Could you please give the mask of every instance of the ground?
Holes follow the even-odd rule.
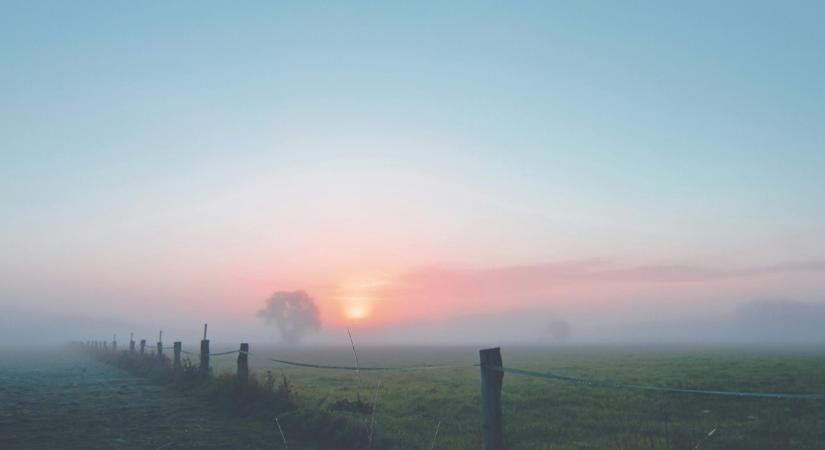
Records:
[[[273,424],[263,420],[241,417],[203,398],[126,373],[81,353],[42,352],[0,353],[0,449],[71,449],[282,448],[282,437]],[[614,449],[818,449],[825,440],[825,401],[742,398],[613,389],[505,374],[503,396],[506,441],[510,450],[607,448]],[[291,367],[268,360],[274,358],[326,364],[353,364],[351,348],[300,348],[268,347],[252,344],[250,365],[261,380],[269,371],[279,384],[287,377],[292,399],[303,411],[323,411],[371,427],[378,442],[395,442],[400,449],[478,449],[481,441],[478,348],[358,347],[361,365],[400,367],[426,363],[447,364],[448,368],[418,372],[354,372]],[[819,349],[632,347],[506,347],[501,348],[505,366],[574,376],[677,387],[764,392],[825,393],[825,354]],[[216,374],[233,372],[236,355],[227,355],[211,359]],[[342,401],[360,398],[376,409],[356,412],[340,407]],[[286,429],[290,449],[307,448],[309,439]],[[233,347],[215,345],[216,352]]]
[[[90,449],[265,449],[282,448],[282,438],[274,425],[232,416],[195,397],[183,395],[164,386],[131,375],[79,353],[60,351],[5,352],[0,356],[0,449]],[[290,442],[290,449],[307,448],[296,442]]]

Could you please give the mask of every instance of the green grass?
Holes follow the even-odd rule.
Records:
[[[225,371],[214,371],[213,376],[204,377],[189,359],[183,359],[181,370],[174,370],[169,359],[158,360],[151,354],[145,356],[123,352],[99,352],[93,354],[100,360],[122,369],[127,372],[169,387],[179,396],[199,399],[208,403],[215,409],[223,412],[231,417],[244,417],[251,423],[269,424],[273,429],[277,419],[291,441],[298,440],[314,448],[336,448],[359,449],[368,447],[370,439],[366,424],[361,420],[321,408],[295,402],[286,382],[262,382],[254,372],[245,383],[239,383],[235,374]],[[375,442],[377,448],[384,448],[393,445],[379,437]],[[274,443],[274,447],[280,447],[279,441]]]
[[[513,449],[653,448],[658,449],[693,449],[713,428],[717,430],[700,448],[818,448],[825,439],[825,402],[725,397],[675,393],[645,392],[577,385],[571,383],[505,374],[503,396],[507,445]],[[480,436],[479,368],[470,366],[477,360],[477,348],[358,348],[362,365],[400,366],[433,363],[465,364],[469,367],[413,373],[389,373],[361,372],[360,388],[354,373],[290,367],[264,361],[268,357],[331,364],[352,364],[352,353],[345,348],[310,348],[306,349],[252,348],[251,368],[261,376],[268,370],[279,376],[282,369],[291,384],[294,399],[302,408],[332,411],[336,401],[359,397],[371,403],[380,379],[374,422],[376,436],[397,442],[404,448],[429,448],[438,422],[440,426],[436,448],[479,448]],[[787,350],[589,347],[533,348],[502,348],[505,366],[617,381],[689,388],[767,392],[825,393],[825,353],[808,350]],[[234,357],[215,358],[212,363],[217,372],[234,370]],[[369,424],[372,418],[369,414],[335,412]]]

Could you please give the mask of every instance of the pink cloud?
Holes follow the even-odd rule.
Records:
[[[682,297],[694,291],[701,299],[713,294],[724,295],[744,285],[776,277],[811,274],[825,272],[825,261],[806,261],[781,264],[724,269],[687,265],[649,265],[628,267],[604,261],[590,260],[481,269],[457,269],[441,267],[421,268],[404,274],[395,282],[382,287],[373,293],[386,305],[381,310],[382,316],[391,320],[403,320],[413,317],[444,317],[465,311],[484,312],[504,311],[516,307],[544,307],[556,309],[565,309],[584,302],[601,302],[613,300],[643,300],[669,293],[677,293]]]

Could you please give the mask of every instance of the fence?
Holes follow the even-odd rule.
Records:
[[[503,366],[500,347],[479,350],[479,363],[470,365],[431,365],[400,367],[370,367],[317,364],[259,356],[250,352],[248,343],[241,343],[238,350],[210,353],[210,342],[207,338],[207,325],[205,324],[199,353],[190,352],[182,349],[182,343],[176,340],[171,347],[163,347],[161,331],[156,347],[155,358],[163,361],[166,357],[163,350],[173,350],[172,364],[173,370],[181,370],[181,354],[199,358],[198,372],[205,377],[210,374],[210,357],[237,354],[237,378],[240,383],[246,383],[249,378],[249,356],[259,357],[265,360],[291,366],[327,370],[340,370],[357,372],[404,372],[473,367],[480,367],[480,378],[482,413],[482,440],[484,450],[504,450],[504,420],[502,410],[502,390],[504,374],[508,374],[566,382],[580,385],[605,388],[663,392],[685,394],[814,401],[825,401],[825,394],[811,394],[731,391],[676,388],[655,385],[624,383],[601,379],[573,377],[549,372],[540,372]],[[74,343],[84,348],[98,352],[117,352],[116,335],[111,342],[98,340]],[[128,352],[146,357],[146,339],[140,339],[139,350],[136,350],[135,341],[132,333],[130,339]]]

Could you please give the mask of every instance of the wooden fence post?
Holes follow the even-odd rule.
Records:
[[[117,336],[115,335],[113,335],[112,347],[112,351],[116,351],[117,349]]]
[[[133,333],[130,333],[130,338],[129,349],[130,353],[135,353],[135,342],[133,337]]]
[[[199,372],[204,376],[209,374],[209,340],[206,339],[207,333],[207,324],[204,324],[204,336],[201,342],[200,353],[200,361]]]
[[[159,339],[157,343],[157,356],[158,360],[162,361],[164,358],[163,354],[162,335],[162,330],[161,330],[159,335]]]
[[[181,354],[182,344],[180,341],[175,341],[173,347],[174,355],[174,359],[173,368],[178,371],[181,367]]]
[[[502,359],[499,347],[480,350],[481,388],[481,395],[483,414],[483,450],[504,450],[503,418],[501,399],[501,393],[503,382]]]
[[[140,342],[140,355],[143,356],[145,355],[145,351],[146,341],[145,339],[141,339]]]
[[[237,376],[239,383],[244,385],[248,382],[249,372],[248,363],[248,359],[249,343],[241,343],[237,361]]]

